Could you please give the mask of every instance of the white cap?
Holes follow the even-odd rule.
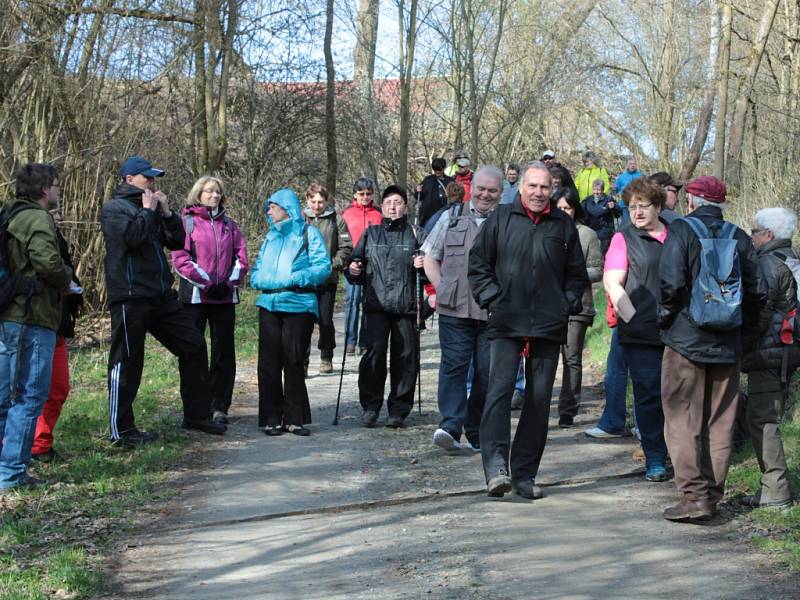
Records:
[[[554,151],[548,149],[547,151],[546,149],[542,155],[543,158],[555,158],[555,156],[556,156]]]

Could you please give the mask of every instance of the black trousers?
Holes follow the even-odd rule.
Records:
[[[416,379],[416,336],[414,315],[399,315],[379,312],[365,312],[367,352],[362,356],[359,366],[359,390],[360,402],[363,409],[380,411],[382,405],[387,372],[386,359],[390,349],[390,392],[386,402],[389,415],[406,418],[413,407],[414,386]]]
[[[185,419],[197,421],[208,418],[210,411],[210,396],[208,386],[208,370],[205,339],[198,331],[190,315],[174,296],[154,299],[135,299],[111,305],[111,345],[108,364],[109,412],[111,437],[115,440],[135,428],[133,405],[140,384],[143,365],[146,333],[150,333],[168,350],[179,359],[180,391]]]
[[[204,336],[207,323],[210,330],[210,352],[209,383],[211,394],[211,409],[227,413],[231,404],[236,372],[236,361],[234,337],[235,323],[235,304],[184,304],[184,307],[192,317],[199,332]]]
[[[314,314],[307,313],[272,312],[259,308],[259,346],[257,371],[259,392],[259,410],[258,427],[287,425],[302,425],[311,422],[311,414],[304,372],[304,362],[310,343],[314,320]]]
[[[323,360],[332,360],[336,345],[335,340],[335,330],[333,320],[334,305],[337,288],[336,284],[317,289],[317,294],[319,310],[319,333],[318,348],[320,351],[320,358]]]
[[[547,440],[549,411],[553,385],[558,363],[560,343],[535,338],[530,340],[530,355],[525,362],[525,398],[511,449],[511,477],[515,480],[535,478]],[[480,442],[485,475],[487,482],[501,470],[508,472],[510,436],[510,406],[516,380],[519,356],[526,342],[521,338],[499,338],[491,341],[489,383],[485,405],[480,427]]]

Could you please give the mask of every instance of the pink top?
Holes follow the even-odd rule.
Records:
[[[604,267],[604,271],[613,270],[628,270],[627,247],[624,236],[619,231],[613,235],[605,257]],[[650,235],[662,244],[666,241],[667,233],[666,226],[661,232],[649,232]]]

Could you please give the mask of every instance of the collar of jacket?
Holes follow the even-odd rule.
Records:
[[[304,214],[307,220],[313,221],[318,219],[327,218],[334,214],[335,210],[331,207],[327,206],[325,210],[322,214],[318,216],[313,213],[309,208],[304,208]]]
[[[389,231],[394,230],[402,229],[406,225],[407,221],[407,215],[404,215],[399,218],[394,220],[389,218],[383,217],[381,223],[384,228]]]
[[[522,204],[521,197],[517,197],[512,204],[512,212],[519,214],[529,220],[531,220],[527,210]],[[540,214],[539,222],[545,218],[558,218],[554,211],[552,209],[554,205],[551,199],[548,205],[549,210],[542,211]]]
[[[222,218],[225,212],[224,206],[220,205],[216,215],[212,216],[209,207],[200,204],[189,206],[184,208],[183,213],[185,215],[190,215],[194,218],[202,218],[208,220],[218,220]]]
[[[361,211],[365,213],[374,210],[379,210],[375,206],[373,201],[368,205],[363,205],[357,200],[353,199],[351,204],[351,208],[354,208]]]
[[[127,200],[141,207],[142,205],[142,195],[145,190],[129,184],[127,183],[122,183],[114,190],[113,197]]]
[[[645,239],[655,239],[650,233],[649,231],[642,229],[638,228],[634,225],[632,221],[628,221],[620,230],[621,231],[628,229],[633,233]],[[668,229],[668,223],[659,215],[659,221],[661,222],[665,229]]]
[[[756,251],[759,256],[782,250],[792,250],[791,241],[792,240],[779,238],[778,239],[774,239],[764,244],[761,248]],[[781,253],[785,255],[785,252]]]
[[[692,212],[685,216],[693,216],[698,217],[707,216],[715,218],[720,220],[724,220],[722,211],[719,207],[715,206],[701,206],[696,209]]]

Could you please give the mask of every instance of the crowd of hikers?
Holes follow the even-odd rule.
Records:
[[[313,182],[302,201],[292,189],[280,189],[263,202],[268,231],[253,262],[237,222],[226,212],[223,181],[208,175],[196,180],[179,213],[155,184],[165,173],[137,155],[121,164],[118,186],[101,210],[111,334],[108,370],[109,437],[114,444],[130,449],[156,440],[159,434],[138,429],[133,407],[142,375],[147,331],[178,358],[184,428],[220,435],[226,432],[236,372],[235,309],[244,280],[258,292],[258,427],[267,435],[310,435],[311,410],[306,384],[314,325],[319,324],[319,373],[332,374],[335,343],[333,316],[339,273],[345,277],[345,356],[360,353],[358,389],[364,427],[376,427],[385,399],[387,428],[401,429],[411,411],[419,372],[419,330],[435,310],[441,351],[437,398],[441,418],[432,442],[448,452],[466,449],[481,453],[488,496],[501,497],[509,491],[533,500],[544,495],[535,481],[547,439],[551,398],[559,360],[563,367],[558,427],[571,428],[581,407],[582,357],[587,330],[596,319],[594,298],[602,283],[607,299],[606,321],[612,332],[604,381],[605,407],[599,422],[584,433],[597,440],[626,436],[626,389],[630,378],[634,394],[633,433],[639,438],[648,482],[674,480],[680,500],[662,513],[670,521],[701,521],[712,517],[723,495],[737,424],[750,434],[762,473],[760,491],[741,500],[751,506],[784,509],[794,503],[779,431],[789,381],[800,360],[797,314],[800,261],[790,245],[798,221],[791,209],[765,207],[754,216],[750,235],[725,219],[726,185],[713,176],[700,176],[685,184],[665,172],[644,176],[633,157],[613,182],[595,154],[587,151],[576,177],[548,150],[526,165],[472,167],[465,152],[431,160],[432,172],[414,190],[414,220],[409,220],[409,192],[398,184],[379,190],[369,177],[354,182],[351,205],[339,215],[326,187]],[[59,174],[50,164],[27,164],[16,175],[16,195],[0,215],[0,491],[45,484],[27,471],[31,460],[53,460],[53,431],[70,388],[66,339],[72,336],[82,291],[58,226]],[[748,393],[739,392],[740,371],[748,372]],[[511,410],[521,410],[512,441]]]

